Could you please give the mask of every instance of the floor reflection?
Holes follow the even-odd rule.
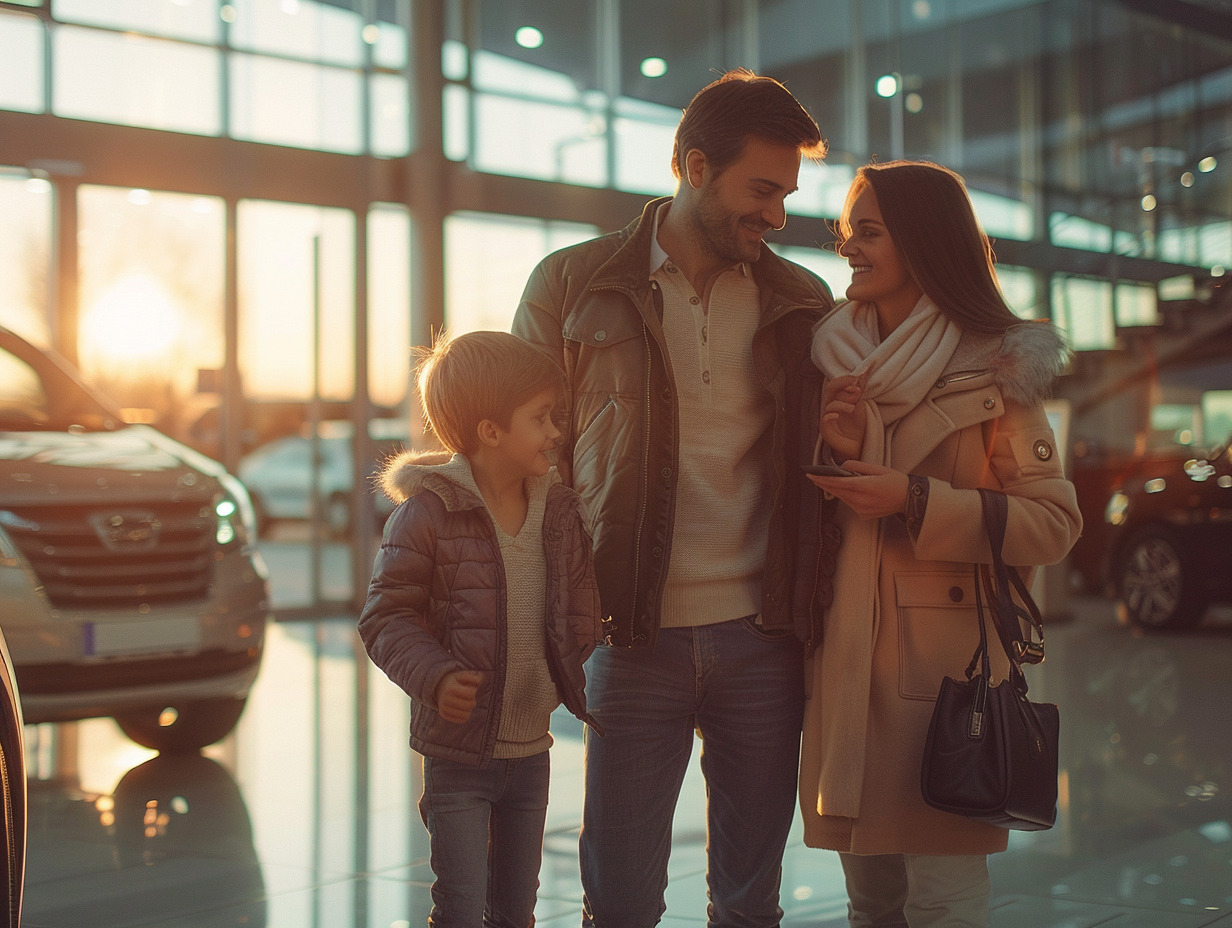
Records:
[[[29,854],[32,861],[24,925],[121,926],[147,924],[266,927],[266,892],[247,808],[234,778],[219,762],[200,755],[154,756],[124,774],[109,794],[86,791],[73,779],[31,781]]]
[[[27,729],[31,761],[30,851],[25,925],[29,928],[211,928],[225,926],[403,928],[426,923],[430,879],[426,836],[418,815],[419,767],[407,746],[407,704],[401,693],[368,666],[348,616],[327,621],[274,623],[260,678],[237,732],[200,756],[155,756],[127,741],[109,720]],[[1033,698],[1056,701],[1062,710],[1062,800],[1058,825],[1048,833],[1013,833],[1009,852],[993,857],[995,928],[1232,926],[1232,831],[1227,776],[1232,757],[1228,719],[1232,696],[1226,668],[1232,655],[1232,616],[1218,616],[1191,634],[1139,636],[1118,625],[1106,603],[1083,600],[1073,621],[1048,628],[1049,661],[1030,673]],[[581,806],[581,728],[560,711],[554,719],[553,777],[537,925],[578,925],[577,833]],[[802,847],[798,822],[784,865],[785,928],[843,928],[846,901],[836,855]],[[665,925],[705,924],[704,796],[695,757],[677,815]]]

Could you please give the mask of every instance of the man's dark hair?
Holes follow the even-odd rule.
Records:
[[[679,180],[685,173],[685,159],[689,150],[698,149],[704,154],[710,167],[718,174],[740,158],[749,137],[756,137],[769,142],[797,147],[803,157],[818,161],[826,155],[826,146],[815,121],[786,87],[773,78],[759,76],[743,67],[730,71],[700,90],[685,109],[676,133],[672,157],[672,172]]]

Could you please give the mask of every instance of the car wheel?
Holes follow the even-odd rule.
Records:
[[[115,714],[114,718],[124,734],[139,745],[165,753],[172,753],[196,751],[220,740],[233,730],[244,709],[246,700],[242,698],[218,698],[189,701],[172,707],[133,710]]]
[[[1209,603],[1186,552],[1173,533],[1163,528],[1152,527],[1139,531],[1127,543],[1119,559],[1116,576],[1118,595],[1130,621],[1142,627],[1162,629],[1191,628],[1200,622]]]
[[[335,493],[328,498],[324,513],[326,527],[331,537],[337,539],[344,538],[349,534],[351,527],[350,501],[345,494]]]

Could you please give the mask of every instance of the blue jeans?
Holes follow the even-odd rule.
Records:
[[[580,850],[584,904],[583,925],[598,928],[648,928],[658,923],[666,907],[664,899],[674,811],[690,757],[695,728],[702,738],[701,766],[707,789],[709,928],[772,927],[780,922],[779,891],[782,857],[794,813],[803,705],[802,648],[794,636],[768,636],[750,621],[741,619],[708,626],[661,629],[653,651],[600,647],[587,662],[587,705],[605,733],[601,738],[586,730],[584,814]]]
[[[494,759],[482,768],[430,757],[424,757],[424,791],[418,806],[430,836],[431,864],[435,879],[431,889],[433,904],[428,923],[435,928],[524,928],[533,923],[549,787],[549,753],[545,751],[526,758]]]

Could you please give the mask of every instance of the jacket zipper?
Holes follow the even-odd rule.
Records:
[[[961,382],[983,376],[989,373],[985,370],[974,370],[972,371],[960,371],[939,380],[935,385],[935,389],[942,389],[952,384]]]
[[[646,511],[650,494],[648,486],[638,516],[634,544],[633,579],[631,593],[631,601],[633,608],[630,631],[630,648],[636,643],[639,614],[639,596],[641,553]],[[643,324],[643,338],[645,353],[644,421],[643,425],[642,472],[649,482],[648,466],[649,462],[650,423],[652,408],[651,389],[652,385],[651,376],[652,356],[648,329]]]

